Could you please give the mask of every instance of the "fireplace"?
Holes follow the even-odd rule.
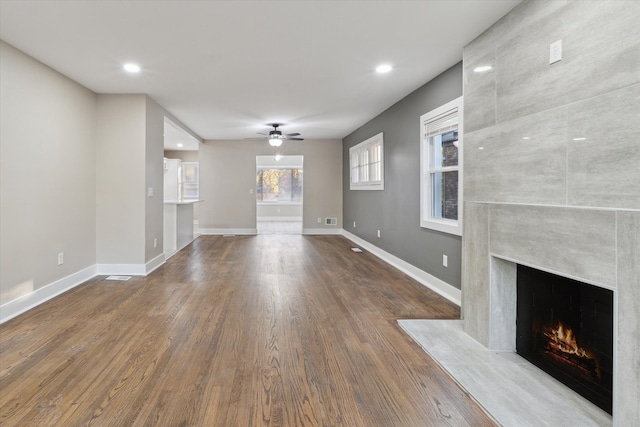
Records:
[[[516,352],[528,360],[609,413],[612,414],[613,340],[613,292],[607,289],[594,286],[518,264],[517,269]]]

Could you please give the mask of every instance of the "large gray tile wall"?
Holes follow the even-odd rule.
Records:
[[[640,359],[637,354],[640,347],[640,261],[640,212],[617,212],[618,257],[617,272],[619,286],[618,295],[618,334],[617,363],[620,367],[615,380],[617,385],[616,390],[620,396],[628,396],[617,400],[614,404],[614,409],[620,420],[627,420],[630,426],[632,420],[637,426],[640,422],[640,412],[638,408],[640,400]],[[619,421],[619,426],[626,425]]]
[[[463,213],[465,220],[463,242],[462,275],[463,287],[461,297],[461,318],[470,320],[465,322],[465,331],[482,344],[489,345],[489,301],[490,295],[489,280],[490,270],[489,261],[490,257],[489,250],[489,204],[465,203]]]
[[[465,139],[465,200],[640,209],[640,49],[640,1],[591,1],[585,2],[537,1],[523,3],[466,47],[464,51]],[[549,43],[562,39],[564,56],[561,62],[549,65]],[[484,73],[474,73],[474,68],[489,64],[493,69]],[[573,138],[587,138],[577,142]]]
[[[529,265],[553,272],[560,272],[565,276],[611,288],[616,287],[616,235],[615,212],[603,210],[577,209],[561,207],[492,204],[490,208],[489,245],[492,254],[504,258],[517,260],[522,264]]]
[[[464,175],[465,220],[463,238],[462,307],[466,332],[487,346],[508,342],[502,337],[494,337],[495,323],[506,317],[496,309],[491,281],[496,256],[580,279],[615,290],[618,302],[617,377],[614,387],[614,421],[616,425],[630,425],[640,419],[640,352],[640,305],[640,115],[640,2],[623,0],[545,1],[525,1],[466,46],[463,55],[465,148]],[[549,65],[549,44],[562,39],[563,58],[560,62]],[[480,65],[489,65],[493,69],[484,73],[473,72]]]

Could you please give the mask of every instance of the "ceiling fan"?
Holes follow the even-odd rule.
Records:
[[[292,133],[284,134],[277,129],[282,124],[274,123],[268,125],[274,127],[268,134],[259,132],[257,133],[265,136],[271,146],[278,147],[281,145],[284,140],[292,140],[301,141],[305,139],[296,137],[300,135],[300,133]]]

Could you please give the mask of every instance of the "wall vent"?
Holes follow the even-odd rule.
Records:
[[[325,225],[337,225],[337,218],[325,218]]]

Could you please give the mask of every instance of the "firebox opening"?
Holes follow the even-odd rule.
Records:
[[[590,285],[518,264],[517,273],[516,352],[610,414],[612,413],[613,342],[613,291]]]

